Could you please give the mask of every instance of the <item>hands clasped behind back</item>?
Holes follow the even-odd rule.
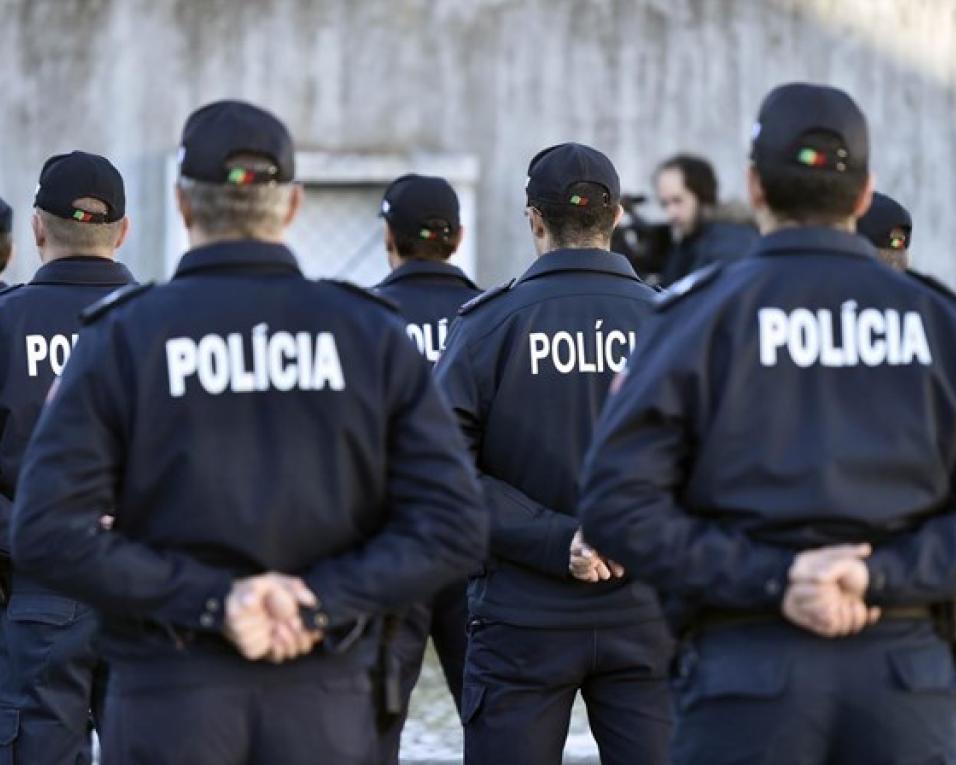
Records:
[[[587,582],[595,582],[624,577],[625,569],[619,564],[603,557],[585,542],[581,529],[578,529],[573,537],[569,552],[569,571],[574,578]]]
[[[809,550],[797,554],[789,571],[789,582],[781,607],[784,616],[795,625],[824,637],[842,637],[855,634],[879,620],[880,609],[868,606],[864,600],[869,584],[869,571],[865,562],[872,550],[869,544],[839,545]]]
[[[267,660],[276,664],[307,654],[325,637],[323,631],[307,629],[300,615],[300,607],[313,608],[318,607],[318,600],[301,579],[271,572],[235,581],[226,600],[224,634],[247,660]]]

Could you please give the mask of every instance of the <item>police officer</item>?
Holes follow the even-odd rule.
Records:
[[[461,243],[463,232],[459,216],[459,202],[453,187],[443,178],[408,174],[397,179],[385,190],[380,212],[385,221],[385,245],[392,272],[375,290],[396,304],[407,323],[405,331],[428,361],[436,361],[444,345],[449,325],[461,305],[480,293],[475,285],[459,268],[447,262]],[[432,637],[449,689],[460,712],[460,707],[467,625],[466,582],[462,580],[445,588],[429,603],[417,604],[408,610],[389,647],[401,661],[401,711],[392,718],[383,737],[385,762],[398,762],[401,729],[407,714],[408,701],[420,673],[428,636]]]
[[[741,261],[699,272],[664,296],[638,344],[629,374],[601,417],[581,480],[584,538],[656,587],[686,626],[686,644],[680,656],[674,762],[712,765],[943,762],[956,759],[956,703],[953,656],[930,617],[931,606],[956,596],[956,519],[952,505],[956,459],[956,308],[953,297],[877,262],[872,245],[852,232],[872,193],[866,119],[849,95],[831,87],[797,83],[778,87],[764,99],[754,132],[748,190],[764,235],[755,253]]]
[[[528,172],[526,213],[539,257],[522,276],[465,304],[436,368],[436,378],[456,413],[476,459],[492,520],[491,556],[469,589],[470,628],[462,706],[466,763],[560,764],[574,698],[580,689],[586,704],[603,763],[664,763],[670,726],[665,670],[670,654],[670,638],[652,590],[630,578],[617,564],[580,543],[576,479],[595,421],[615,372],[622,369],[652,307],[653,291],[638,279],[625,257],[608,251],[611,233],[621,214],[618,174],[607,157],[591,147],[571,142],[545,149],[532,159]]]
[[[32,226],[42,265],[28,284],[9,287],[0,294],[0,546],[6,559],[10,549],[10,518],[23,456],[50,387],[65,367],[80,327],[79,312],[108,293],[133,281],[128,269],[113,260],[128,231],[123,180],[113,165],[104,157],[77,151],[50,158],[43,167],[36,196]],[[0,750],[19,763],[91,763],[90,711],[101,690],[98,658],[93,646],[96,619],[88,607],[53,591],[24,571],[14,570],[10,581],[12,593],[6,610],[4,628],[8,654],[0,690]]]
[[[877,250],[878,259],[897,270],[906,270],[909,266],[909,248],[912,237],[912,220],[909,212],[897,200],[879,192],[875,192],[869,209],[858,221],[857,230],[870,241]]]
[[[0,199],[0,272],[6,269],[12,258],[14,249],[13,240],[13,210],[4,200]],[[5,288],[8,284],[0,279],[0,289]]]
[[[377,614],[421,599],[470,570],[482,552],[485,517],[460,435],[422,360],[391,310],[357,287],[304,279],[291,252],[280,242],[301,204],[302,188],[294,184],[294,148],[285,126],[271,114],[244,102],[221,101],[194,112],[184,127],[177,195],[191,244],[169,285],[131,289],[92,307],[68,368],[41,419],[23,468],[13,520],[14,561],[47,584],[93,605],[103,616],[103,651],[111,672],[105,708],[104,763],[371,763],[377,757],[369,668],[378,644]],[[98,520],[107,510],[116,518],[110,531]]]

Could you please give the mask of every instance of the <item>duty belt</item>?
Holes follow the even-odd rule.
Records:
[[[749,624],[767,623],[784,621],[786,617],[779,611],[766,610],[756,611],[721,609],[705,609],[698,613],[693,626],[698,629],[704,629],[723,626],[743,626]],[[880,620],[931,620],[935,618],[935,614],[931,606],[889,606],[881,608]]]

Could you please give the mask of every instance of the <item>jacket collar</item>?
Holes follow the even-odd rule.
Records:
[[[125,265],[103,257],[77,255],[57,259],[44,264],[38,269],[30,283],[36,285],[41,284],[46,285],[55,284],[74,285],[78,284],[91,285],[118,286],[134,282],[134,277]]]
[[[478,289],[468,276],[459,268],[447,262],[410,259],[395,269],[381,282],[379,286],[385,286],[404,279],[414,278],[420,276],[437,276],[457,279],[474,289]]]
[[[521,282],[558,272],[569,271],[580,271],[604,273],[640,281],[626,257],[606,250],[590,249],[559,249],[540,255],[517,281]]]
[[[252,240],[230,240],[210,244],[189,250],[182,257],[173,278],[177,278],[203,271],[227,271],[240,272],[247,271],[301,274],[296,258],[286,245]]]
[[[876,250],[868,240],[858,234],[822,226],[798,226],[800,227],[785,228],[763,236],[758,242],[754,251],[754,255],[803,254],[821,251],[864,257],[876,258]]]

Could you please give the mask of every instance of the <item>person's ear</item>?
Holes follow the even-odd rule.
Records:
[[[128,235],[130,228],[130,220],[128,216],[125,216],[121,221],[121,227],[116,241],[113,249],[119,249],[125,241]]]
[[[869,209],[871,205],[873,196],[875,189],[875,177],[873,173],[868,173],[867,180],[865,185],[860,194],[855,205],[853,213],[853,218],[858,219],[864,215]]]
[[[31,219],[31,227],[33,232],[35,244],[38,248],[44,248],[46,241],[46,235],[42,220],[38,214],[35,211]]]
[[[624,210],[622,205],[618,203],[615,213],[614,217],[613,228],[617,228],[620,222],[624,215]]]
[[[457,251],[461,244],[464,238],[465,231],[465,227],[460,225],[458,230],[453,241],[454,249],[452,252],[452,254]]]
[[[284,228],[288,228],[292,223],[298,214],[304,201],[304,188],[299,184],[294,184],[292,188],[292,193],[290,199],[289,207],[283,223]]]
[[[755,211],[765,209],[767,205],[765,193],[759,176],[754,165],[750,163],[747,169],[747,177],[746,179],[749,203],[751,208]]]
[[[187,196],[178,184],[175,188],[177,207],[184,225],[187,230],[191,229],[193,225],[193,217],[189,200]]]
[[[386,220],[383,225],[384,235],[384,245],[387,253],[391,254],[396,252],[396,247],[394,235],[389,224]]]

